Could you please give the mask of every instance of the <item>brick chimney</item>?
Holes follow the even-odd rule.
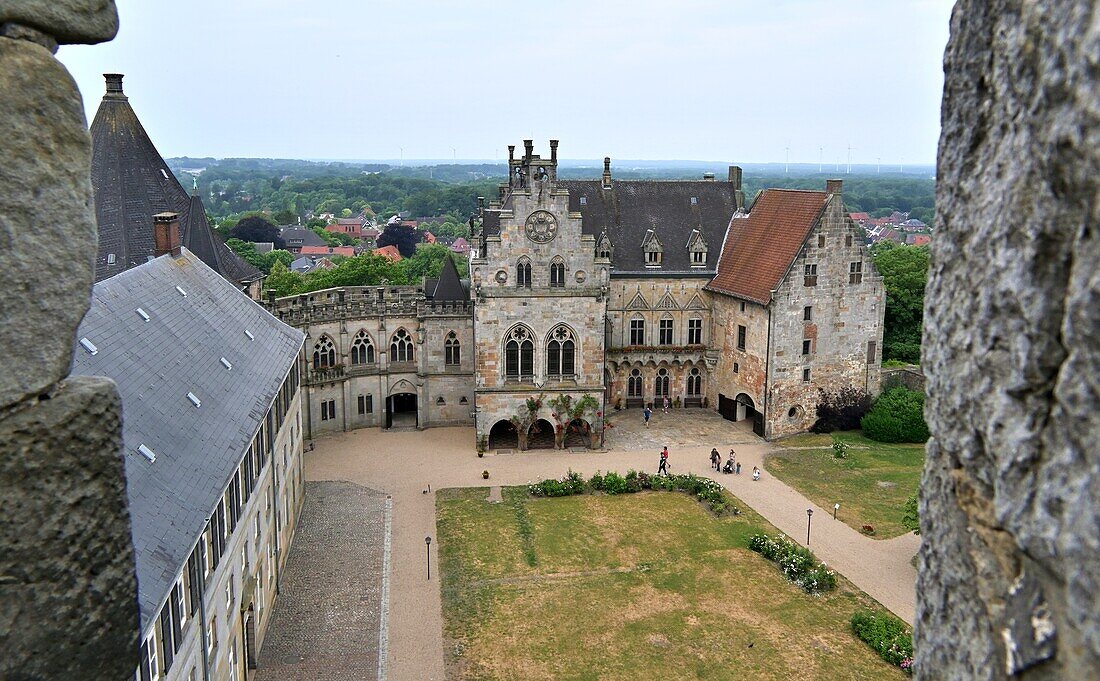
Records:
[[[173,212],[165,212],[154,215],[154,231],[155,253],[156,258],[169,253],[172,257],[180,257],[181,251],[179,220],[178,214]]]
[[[125,99],[122,83],[123,78],[123,74],[117,74],[110,73],[103,74],[106,82],[106,92],[104,96],[114,98],[121,98]]]
[[[728,182],[732,184],[735,190],[740,190],[742,187],[742,168],[738,166],[732,165],[728,167]]]
[[[712,172],[703,172],[703,181],[715,182],[715,174]]]
[[[606,189],[610,189],[612,185],[611,167],[611,161],[610,157],[604,157],[604,168],[602,178],[602,186]]]
[[[826,181],[826,193],[829,194],[841,195],[842,191],[843,179],[831,179]]]

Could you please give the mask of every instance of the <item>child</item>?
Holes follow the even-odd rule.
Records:
[[[669,410],[670,404],[669,398],[666,395],[663,399],[663,413],[667,414]]]
[[[735,468],[735,472],[738,476],[741,472],[741,463],[737,461]]]

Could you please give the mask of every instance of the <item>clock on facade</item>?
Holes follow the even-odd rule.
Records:
[[[532,213],[526,221],[526,233],[529,239],[537,243],[547,243],[554,239],[556,235],[557,226],[557,220],[553,214],[544,210],[539,210]]]

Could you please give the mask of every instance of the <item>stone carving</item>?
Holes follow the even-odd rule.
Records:
[[[551,241],[555,238],[558,226],[556,217],[550,212],[543,210],[536,210],[526,219],[525,228],[528,238],[537,243],[543,244]]]
[[[940,222],[927,291],[922,368],[927,372],[927,415],[932,434],[922,488],[922,533],[916,630],[917,676],[923,679],[1092,678],[1100,667],[1100,460],[1096,444],[1100,431],[1096,375],[1100,375],[1100,232],[1100,80],[1097,69],[1100,40],[1097,1],[960,0],[953,11],[951,39],[945,55],[946,76],[939,157],[937,212]]]

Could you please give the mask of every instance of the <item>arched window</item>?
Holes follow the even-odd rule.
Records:
[[[397,331],[393,336],[391,340],[390,351],[390,362],[410,362],[414,361],[414,352],[412,339],[406,330],[402,328]]]
[[[565,287],[565,264],[558,259],[550,264],[550,287]]]
[[[547,344],[547,376],[553,378],[572,378],[575,373],[575,339],[572,331],[567,326],[558,326],[550,335],[550,339]]]
[[[669,372],[665,367],[658,370],[655,383],[655,395],[658,397],[669,397]]]
[[[516,266],[516,286],[519,288],[531,288],[531,267],[530,262],[523,258]]]
[[[516,326],[508,333],[505,343],[505,375],[507,379],[520,380],[533,380],[533,344],[531,332],[525,326]]]
[[[371,338],[364,330],[360,330],[354,338],[351,350],[351,361],[352,365],[371,364],[375,363],[375,350]]]
[[[695,367],[690,370],[687,380],[686,392],[688,396],[697,397],[702,394],[701,387],[701,374],[698,368]]]
[[[322,336],[315,346],[313,353],[313,369],[317,370],[331,367],[336,364],[336,356],[334,342],[327,336]]]
[[[628,397],[643,397],[643,379],[640,370],[636,368],[631,371],[631,373],[628,379]]]
[[[460,345],[455,332],[451,331],[447,336],[445,340],[445,365],[460,365]]]

